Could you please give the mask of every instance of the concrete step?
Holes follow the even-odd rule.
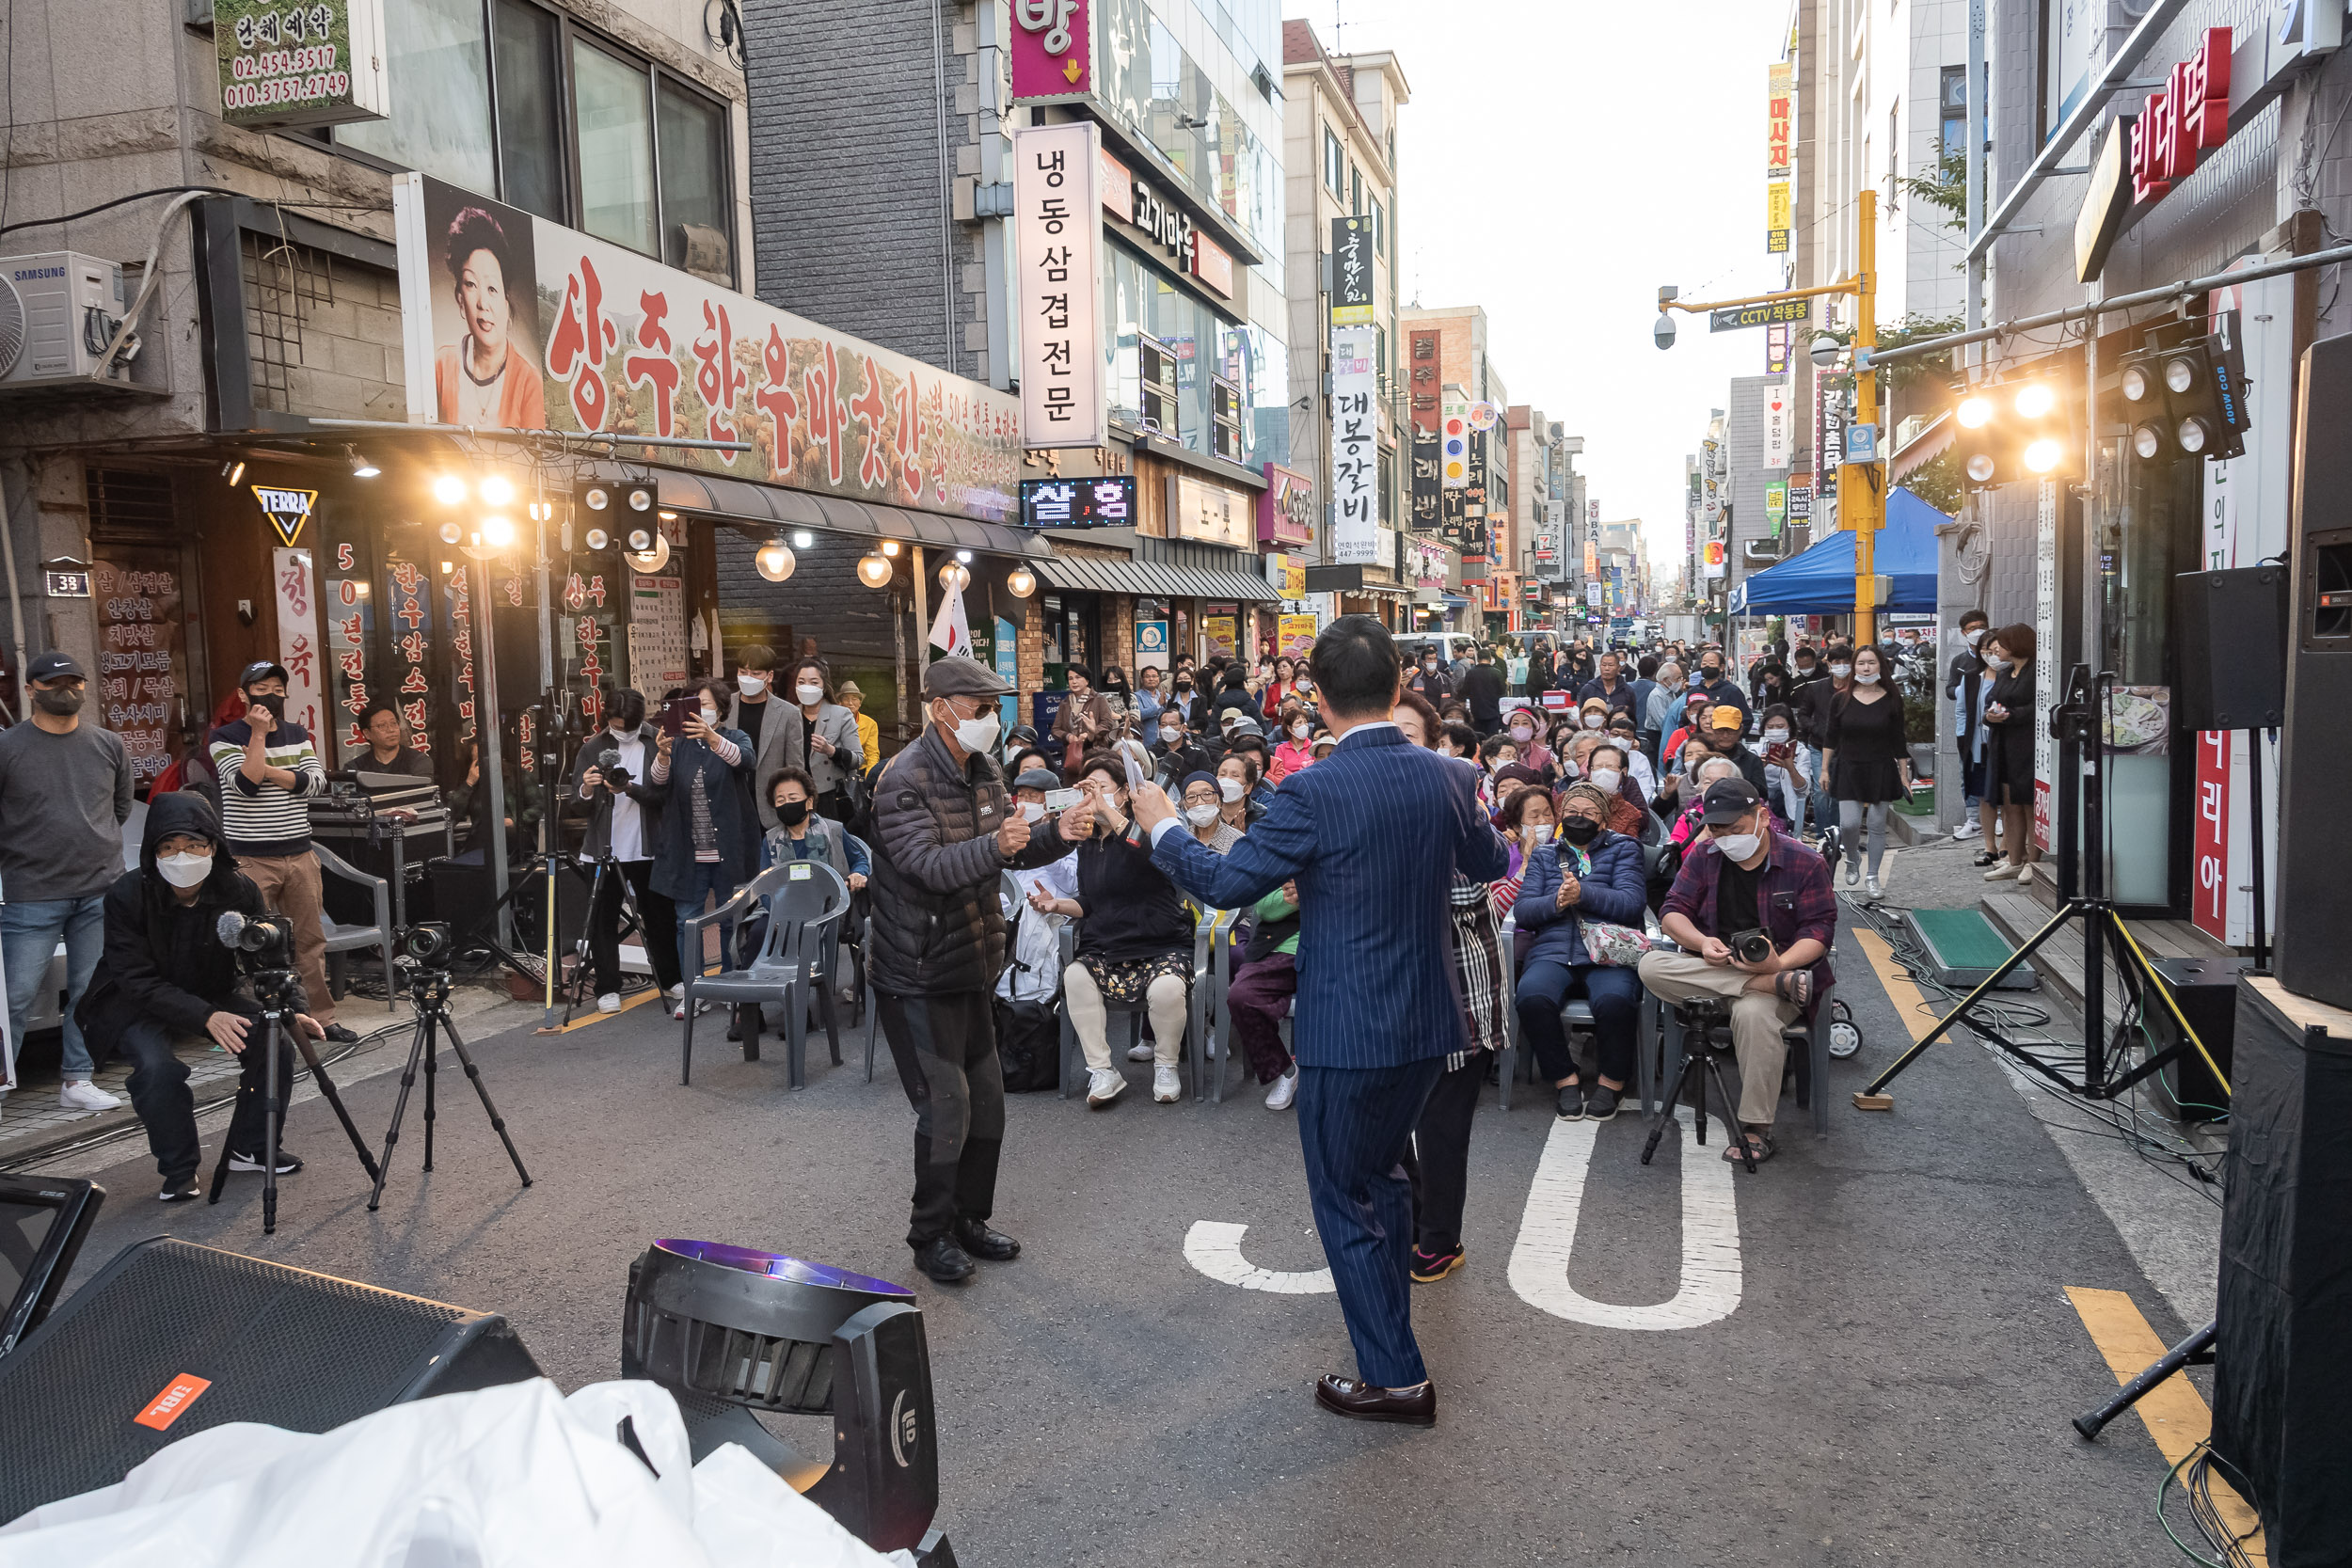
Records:
[[[2037,876],[2035,882],[2021,888],[2013,883],[1997,883],[1979,900],[1987,917],[2013,945],[2022,945],[2046,924],[2056,910],[2055,893],[2044,895],[2045,880]],[[2078,1014],[2084,1006],[2084,940],[2079,921],[2063,927],[2035,953],[2031,960],[2047,990]],[[2150,958],[2229,956],[2232,951],[2188,922],[2166,920],[2126,922],[2133,936]],[[2122,978],[2111,955],[2106,958],[2106,990],[2110,1003],[2121,994]]]

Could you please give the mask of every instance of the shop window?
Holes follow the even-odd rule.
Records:
[[[732,282],[725,205],[727,117],[714,104],[677,89],[665,78],[659,85],[659,155],[663,229],[662,256],[668,263],[724,286]]]
[[[1336,198],[1343,194],[1344,154],[1339,136],[1327,126],[1324,140],[1324,181],[1327,187]]]
[[[1374,222],[1374,231],[1375,254],[1385,259],[1388,255],[1388,242],[1385,205],[1375,198],[1371,205],[1371,212]]]
[[[492,193],[496,184],[490,108],[489,55],[482,0],[410,0],[387,8],[385,17],[392,114],[389,119],[339,127],[335,141],[471,190]]]
[[[1941,115],[1939,158],[1965,155],[1966,85],[1966,66],[1945,66],[1940,72],[1939,95]]]
[[[509,204],[560,224],[568,217],[561,112],[559,28],[555,16],[519,0],[498,0],[496,10],[498,125],[502,198]]]
[[[657,248],[650,82],[646,74],[577,37],[573,40],[572,61],[581,180],[580,227],[589,233],[648,254]]]

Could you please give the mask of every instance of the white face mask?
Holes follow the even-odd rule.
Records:
[[[700,707],[699,711],[702,721],[707,726],[715,728],[719,721],[719,714],[716,707],[707,704]]]
[[[1768,743],[1774,744],[1785,743],[1789,737],[1789,732],[1783,727],[1765,730],[1763,737]]]
[[[1603,727],[1606,721],[1604,715],[1595,714],[1587,714],[1582,716],[1581,722],[1583,728],[1597,730]]]
[[[1987,667],[1997,673],[2004,672],[2010,667],[2010,661],[2003,657],[1987,654],[1983,660]]]
[[[1032,822],[1041,819],[1044,814],[1044,808],[1041,802],[1034,801],[1021,802],[1020,811],[1024,819]]]
[[[958,746],[967,753],[984,753],[995,748],[999,737],[1000,722],[995,711],[990,707],[975,718],[956,721],[951,733]]]
[[[1511,728],[1510,733],[1513,739],[1523,746],[1531,742],[1534,737],[1534,732],[1529,726],[1516,725]]]
[[[1528,824],[1524,830],[1524,835],[1530,846],[1538,846],[1550,840],[1555,831],[1554,826],[1550,824]]]
[[[1614,792],[1620,784],[1622,775],[1619,769],[1601,768],[1594,770],[1590,776],[1590,783],[1606,792]]]
[[[796,694],[803,705],[815,705],[822,700],[823,694],[821,686],[806,684],[802,684],[796,688]]]
[[[1291,733],[1295,739],[1305,740],[1311,733],[1311,725],[1305,721],[1295,722],[1291,727]]]
[[[1986,632],[1986,628],[1980,626],[1968,630],[1963,634],[1967,646],[1974,647],[1979,644]]]
[[[1215,804],[1197,804],[1185,808],[1185,816],[1196,827],[1205,827],[1218,818],[1221,807]]]
[[[1881,678],[1879,674],[1874,673],[1857,673],[1853,677],[1856,684],[1875,686]]]
[[[768,685],[767,676],[746,673],[739,673],[736,683],[740,695],[749,698],[756,698],[764,692]]]
[[[1756,854],[1760,846],[1760,835],[1754,833],[1714,834],[1714,841],[1720,851],[1736,863],[1743,863]]]
[[[1239,801],[1245,793],[1245,786],[1241,781],[1228,777],[1219,779],[1218,785],[1223,800],[1229,803]]]
[[[635,728],[616,721],[609,726],[611,734],[617,737],[626,738],[637,735]]]
[[[1833,678],[1844,679],[1851,675],[1852,667],[1849,664],[1833,664],[1828,667]]]
[[[166,880],[174,887],[183,889],[198,886],[209,877],[214,863],[212,856],[188,853],[158,857],[157,868]]]

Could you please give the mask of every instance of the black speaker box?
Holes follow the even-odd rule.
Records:
[[[2289,638],[2288,573],[2280,565],[2181,574],[2175,579],[2173,616],[2179,678],[2175,690],[2174,721],[2189,731],[2274,729],[2284,722],[2286,655]]]
[[[2205,1061],[2208,1054],[2225,1079],[2232,1071],[2236,1016],[2236,989],[2239,976],[2253,966],[2250,958],[2216,957],[2157,959],[2151,964],[2205,1052],[2200,1053],[2193,1046],[2158,1074],[2163,1093],[2182,1120],[2211,1121],[2230,1111],[2229,1092]],[[2170,1009],[2153,1001],[2141,1009],[2153,1047],[2158,1052],[2183,1040]]]
[[[541,1370],[502,1318],[158,1236],[125,1248],[0,1363],[0,1521],[11,1520],[39,1506],[112,1483],[173,1440],[226,1422],[251,1421],[321,1433],[387,1405],[535,1378]]]
[[[2288,990],[2352,1008],[2352,963],[2344,962],[2344,934],[2352,929],[2352,837],[2341,826],[2346,779],[2352,777],[2352,726],[2341,721],[2340,710],[2352,686],[2352,336],[2317,341],[2305,352],[2297,414],[2292,532],[2294,636],[2288,673],[2288,721],[2281,731],[2275,971]]]
[[[2283,991],[2275,980],[2249,977],[2239,983],[2230,1140],[2224,1164],[2225,1202],[2217,1299],[2213,1449],[2261,1514],[2273,1568],[2339,1568],[2352,1561],[2352,1442],[2344,1441],[2342,1416],[2352,1397],[2352,1018]]]

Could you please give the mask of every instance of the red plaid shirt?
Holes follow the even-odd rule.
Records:
[[[1760,881],[1759,895],[1765,927],[1778,951],[1786,952],[1797,942],[1809,938],[1821,942],[1824,956],[1811,967],[1815,1007],[1835,980],[1827,954],[1836,935],[1837,910],[1830,869],[1820,855],[1792,836],[1774,831],[1771,835],[1768,863]],[[1690,844],[1674,884],[1661,908],[1661,915],[1680,913],[1703,933],[1719,939],[1726,935],[1716,919],[1721,851],[1710,838],[1696,837]]]

